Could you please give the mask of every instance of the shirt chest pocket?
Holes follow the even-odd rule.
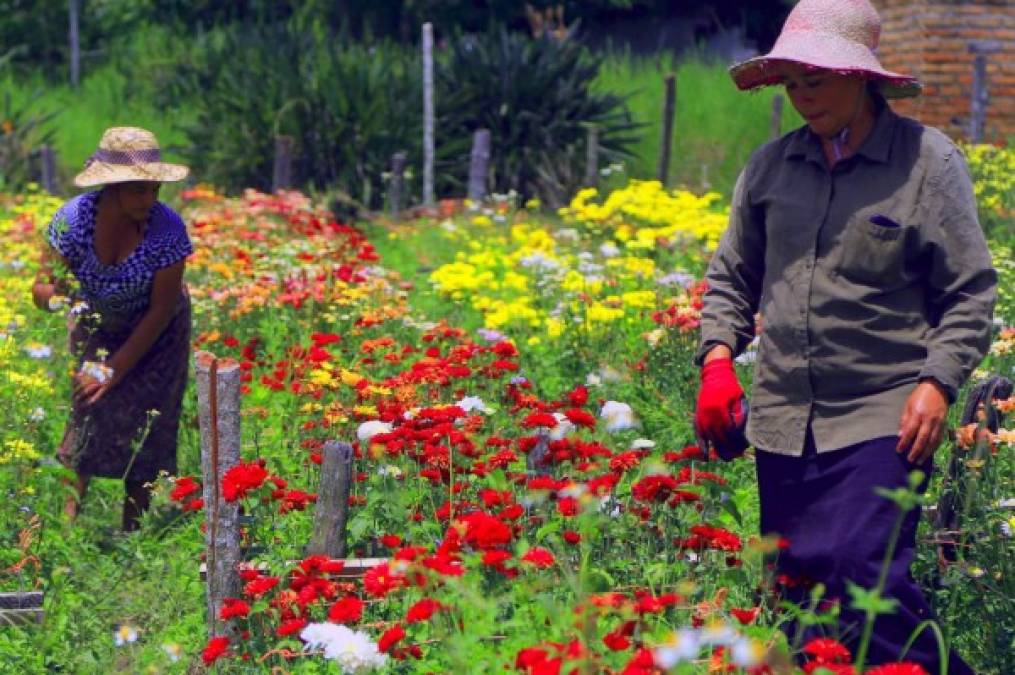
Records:
[[[905,225],[891,216],[876,211],[864,210],[851,217],[844,229],[835,273],[850,280],[872,286],[887,286],[899,281],[904,276],[906,229]]]

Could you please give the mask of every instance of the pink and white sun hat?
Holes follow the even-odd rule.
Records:
[[[918,96],[922,87],[915,77],[886,70],[876,56],[882,25],[877,12],[868,0],[800,0],[791,11],[771,51],[732,66],[729,71],[738,88],[744,90],[781,83],[779,64],[788,62],[844,73],[862,73],[879,84],[882,94],[889,98]]]

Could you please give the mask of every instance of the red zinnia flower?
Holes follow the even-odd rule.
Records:
[[[563,532],[563,538],[565,542],[572,545],[577,544],[581,541],[581,535],[577,532],[569,530]]]
[[[199,491],[202,487],[191,477],[180,477],[175,482],[175,486],[170,495],[171,500],[177,502],[181,502],[191,495]]]
[[[430,620],[432,615],[444,607],[438,601],[428,598],[424,598],[412,605],[407,612],[405,620],[408,624]]]
[[[247,463],[241,463],[227,470],[222,480],[223,495],[227,502],[231,502],[243,497],[250,491],[259,488],[268,477],[268,473],[258,461]]]
[[[545,569],[551,567],[555,562],[555,558],[551,552],[541,547],[533,547],[522,556],[521,560],[528,562],[539,568]]]
[[[619,631],[614,631],[606,634],[603,638],[603,642],[611,651],[622,651],[628,649],[631,645],[630,639]]]
[[[565,415],[569,421],[578,426],[583,426],[589,428],[595,428],[596,424],[596,418],[590,413],[588,411],[577,408],[573,408],[565,411]]]
[[[303,618],[294,618],[282,622],[276,629],[276,635],[280,637],[285,637],[301,631],[309,622]]]
[[[223,656],[227,654],[229,646],[229,638],[225,636],[211,637],[201,655],[205,665],[210,665]]]
[[[405,637],[406,633],[403,627],[399,624],[396,624],[383,634],[378,641],[378,649],[382,652],[388,652],[394,645]]]
[[[851,655],[848,649],[837,641],[831,638],[816,638],[811,640],[804,646],[802,651],[807,654],[822,662],[831,663],[848,663],[851,659]]]
[[[760,613],[761,609],[760,607],[756,607],[748,609],[732,608],[731,607],[730,612],[737,620],[741,625],[749,625],[755,621]]]
[[[237,617],[247,617],[250,611],[250,607],[244,600],[233,598],[225,598],[219,612],[219,618],[224,621]]]
[[[549,428],[557,427],[558,422],[556,418],[553,414],[545,412],[535,412],[530,414],[522,421],[522,426],[528,428],[544,427]]]
[[[357,596],[347,596],[334,603],[329,610],[328,615],[329,620],[335,623],[352,623],[357,622],[361,619],[364,603]]]
[[[867,671],[867,675],[928,675],[928,673],[924,668],[917,664],[908,662],[900,662],[881,665]]]

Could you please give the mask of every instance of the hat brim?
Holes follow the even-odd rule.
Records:
[[[175,182],[183,180],[189,173],[189,168],[182,165],[163,163],[153,163],[134,165],[127,165],[111,164],[97,161],[88,166],[74,178],[73,182],[76,187],[90,187],[107,184],[138,181]]]
[[[743,91],[782,83],[781,65],[790,63],[847,74],[861,73],[878,83],[883,95],[888,98],[900,98],[918,96],[922,90],[920,82],[914,77],[887,70],[882,66],[872,51],[860,44],[835,35],[807,31],[781,36],[769,53],[733,65],[729,71],[737,87]]]

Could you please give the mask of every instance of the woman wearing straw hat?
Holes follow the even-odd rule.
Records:
[[[893,113],[885,98],[919,95],[920,85],[914,78],[885,70],[875,56],[880,30],[879,16],[867,0],[801,0],[792,10],[771,53],[735,65],[730,72],[740,90],[781,83],[806,125],[755,151],[742,172],[734,192],[730,224],[709,266],[697,363],[703,368],[694,424],[704,441],[724,447],[743,430],[746,406],[731,360],[755,337],[755,314],[763,315],[746,436],[755,447],[762,531],[789,542],[776,564],[789,598],[804,605],[814,582],[824,583],[826,606],[839,600],[838,637],[857,650],[863,630],[863,614],[851,608],[848,584],[876,588],[899,509],[874,490],[906,487],[912,469],[932,470],[932,455],[942,439],[947,408],[988,348],[996,282],[963,156],[944,134]],[[898,602],[894,613],[877,619],[866,655],[867,664],[899,660],[906,641],[933,613],[910,573],[919,511],[908,512],[887,569],[884,592]],[[924,629],[903,658],[937,673],[938,651],[932,632]],[[787,631],[793,641],[815,637],[816,627]],[[949,673],[972,671],[953,653]]]
[[[181,217],[157,199],[161,183],[184,179],[188,168],[163,162],[155,136],[142,128],[116,127],[105,131],[98,147],[74,182],[78,187],[104,186],[71,199],[59,209],[49,226],[40,271],[33,288],[33,299],[40,308],[54,310],[61,307],[72,274],[76,284],[74,300],[86,302],[87,309],[76,308],[70,330],[70,346],[79,363],[73,382],[72,411],[58,455],[62,462],[76,471],[75,494],[67,500],[67,514],[74,519],[92,476],[124,479],[125,495],[122,524],[125,531],[134,530],[150,499],[145,485],[161,471],[176,472],[176,440],[183,393],[187,377],[190,334],[190,302],[182,281],[185,259],[193,250]]]

